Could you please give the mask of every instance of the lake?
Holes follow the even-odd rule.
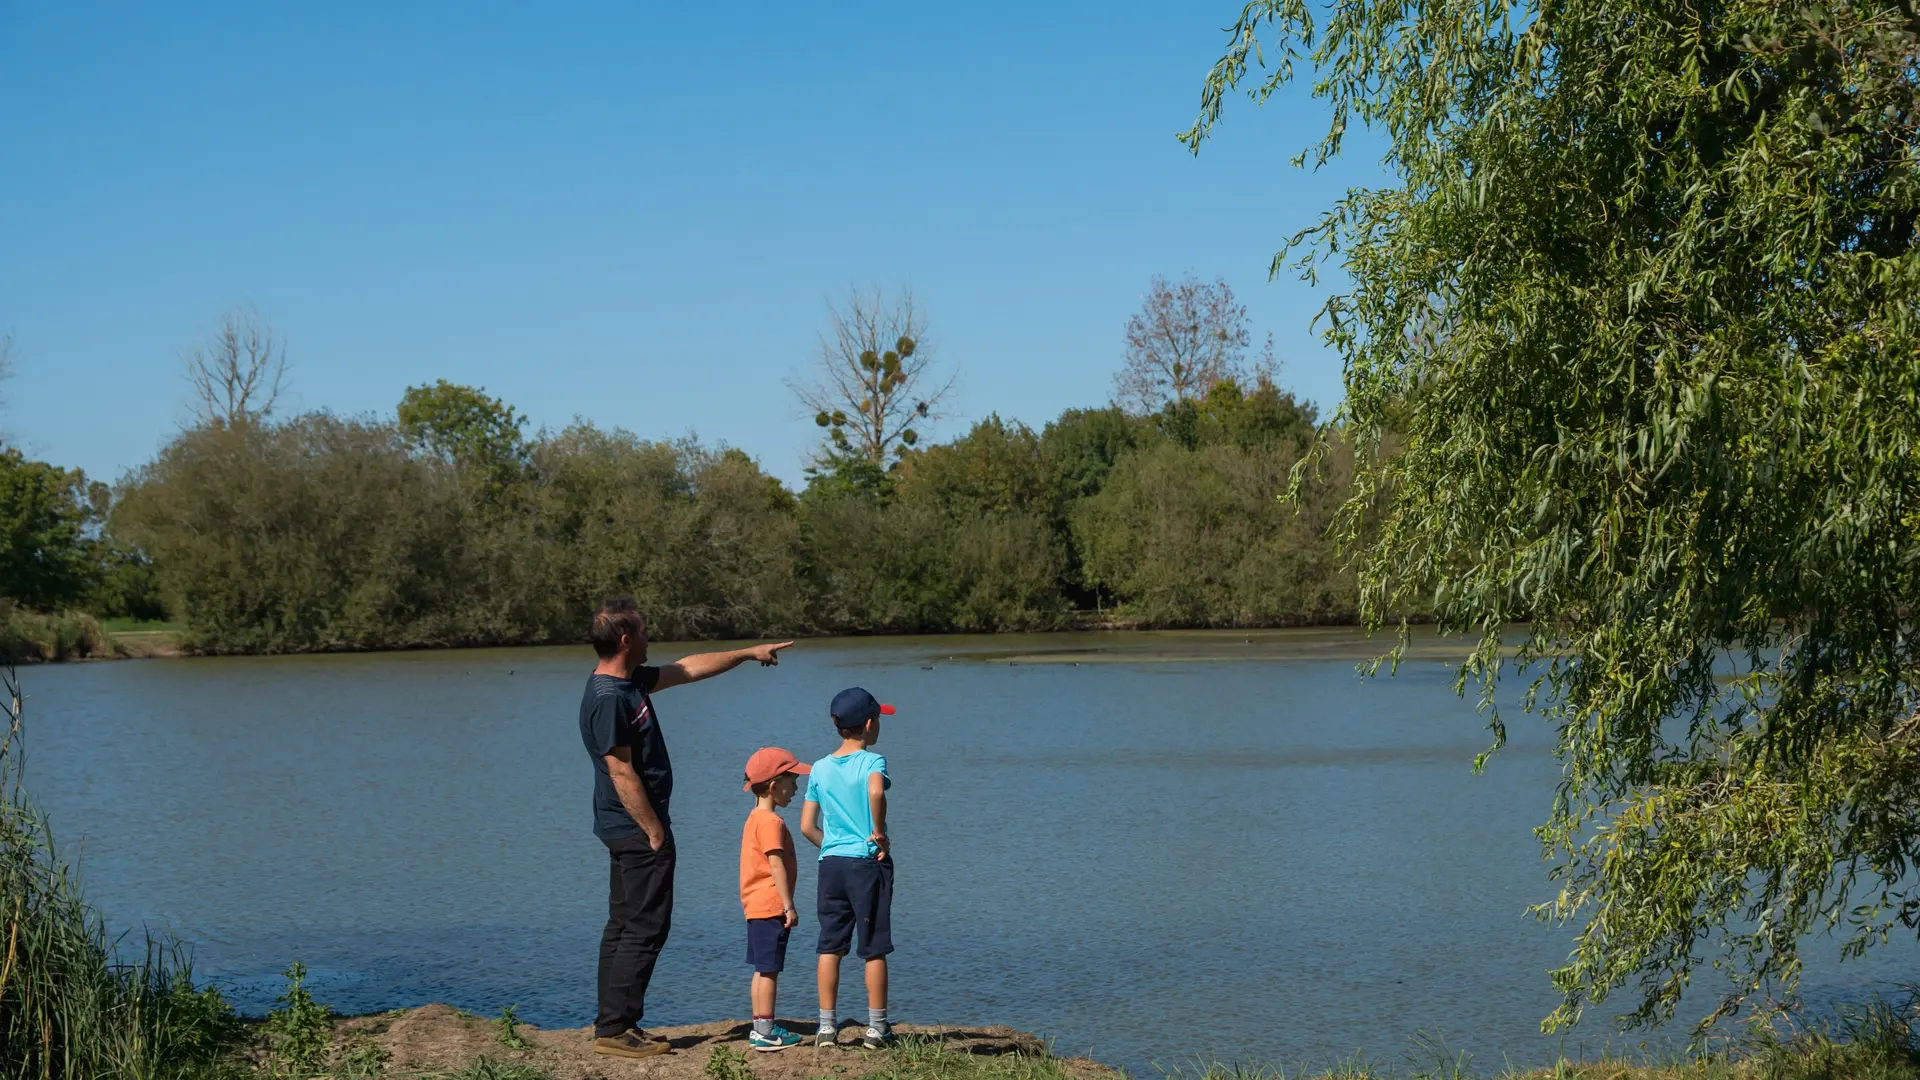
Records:
[[[1359,678],[1354,663],[1377,648],[1350,631],[1290,631],[804,640],[773,670],[754,666],[656,699],[677,772],[673,813],[681,858],[673,933],[648,998],[650,1024],[746,1017],[748,983],[736,881],[744,759],[759,745],[782,745],[809,761],[837,745],[825,706],[838,688],[861,684],[898,707],[880,742],[896,781],[888,813],[898,867],[891,1016],[915,1023],[1001,1023],[1053,1037],[1056,1049],[1149,1073],[1206,1055],[1293,1065],[1364,1053],[1393,1062],[1417,1031],[1437,1033],[1489,1069],[1602,1046],[1611,1032],[1598,1017],[1566,1041],[1537,1034],[1555,999],[1544,972],[1565,955],[1569,933],[1535,923],[1523,910],[1552,892],[1529,830],[1545,816],[1558,770],[1543,722],[1512,716],[1512,742],[1479,777],[1468,766],[1488,738],[1471,705],[1448,692],[1450,646],[1427,644],[1394,677]],[[339,1012],[443,1002],[492,1016],[511,1003],[523,1019],[549,1028],[590,1022],[607,857],[591,833],[589,764],[577,734],[576,709],[593,656],[585,647],[76,664],[27,668],[29,781],[111,926],[169,931],[194,944],[198,973],[221,981],[243,1010],[265,1011],[290,960],[306,962],[316,994]],[[1816,1001],[1856,998],[1911,976],[1916,950],[1901,944],[1840,967],[1835,942],[1813,943],[1807,983]],[[781,1015],[811,1017],[812,866],[802,840],[802,920],[782,990]],[[654,662],[720,645],[654,645]],[[841,1008],[865,1006],[852,964]]]

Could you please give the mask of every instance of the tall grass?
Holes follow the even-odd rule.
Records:
[[[1436,1036],[1416,1034],[1401,1062],[1377,1062],[1360,1055],[1317,1067],[1252,1065],[1209,1058],[1161,1070],[1161,1080],[1472,1080],[1482,1076],[1498,1080],[1920,1080],[1920,1054],[1916,1048],[1916,999],[1899,1004],[1876,1000],[1795,1032],[1752,1032],[1720,1051],[1636,1057],[1606,1055],[1578,1061],[1562,1059],[1550,1065],[1485,1072],[1475,1069],[1468,1054],[1450,1049]]]
[[[0,1075],[17,1078],[125,1077],[131,1080],[168,1080],[197,1074],[216,1062],[238,1034],[237,1022],[216,990],[195,988],[187,960],[175,947],[147,938],[140,957],[123,959],[97,912],[85,904],[73,871],[57,854],[45,816],[32,803],[23,784],[26,760],[23,697],[15,670],[0,666],[0,704],[5,707],[4,733],[0,735],[0,936],[4,936],[4,954],[0,956]]]
[[[38,613],[21,608],[11,601],[0,597],[0,663],[10,664],[23,661],[48,661],[110,656],[115,652],[111,639],[94,617],[82,612]]]

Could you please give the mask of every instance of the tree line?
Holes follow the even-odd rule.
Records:
[[[834,311],[812,383],[794,389],[820,416],[824,443],[796,492],[737,450],[577,424],[529,434],[525,417],[482,389],[446,382],[410,388],[391,416],[271,415],[285,353],[247,312],[189,358],[198,420],[113,488],[12,454],[0,462],[0,513],[40,531],[9,534],[0,588],[21,607],[177,621],[192,648],[215,652],[267,652],[574,641],[604,595],[635,595],[660,635],[681,638],[784,634],[1042,630],[1082,625],[1247,626],[1350,621],[1357,598],[1324,533],[1349,487],[1351,456],[1338,451],[1308,476],[1297,503],[1283,503],[1294,467],[1315,436],[1317,414],[1273,382],[1270,366],[1241,364],[1245,315],[1222,282],[1157,282],[1142,317],[1180,324],[1185,337],[1213,339],[1211,366],[1196,374],[1184,359],[1167,359],[1162,396],[1149,399],[1151,348],[1116,380],[1132,389],[1135,407],[1072,408],[1038,430],[991,415],[945,443],[920,440],[947,387],[911,298],[859,297]],[[33,514],[13,491],[39,492]]]

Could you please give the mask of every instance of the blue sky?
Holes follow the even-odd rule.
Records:
[[[150,458],[187,417],[179,357],[232,305],[250,301],[273,319],[294,364],[289,408],[389,414],[406,386],[439,378],[485,386],[549,428],[581,418],[663,439],[690,434],[740,447],[792,482],[819,435],[784,383],[805,372],[829,300],[853,288],[910,286],[929,315],[938,356],[960,376],[942,437],[993,411],[1038,426],[1067,407],[1106,401],[1126,322],[1154,273],[1226,278],[1250,309],[1255,340],[1273,332],[1289,386],[1327,408],[1339,401],[1339,363],[1308,328],[1325,292],[1266,272],[1273,249],[1351,185],[1379,182],[1377,163],[1363,154],[1314,175],[1288,167],[1290,155],[1323,130],[1325,111],[1299,91],[1257,109],[1241,100],[1197,160],[1177,142],[1238,3],[973,4],[697,5],[290,4],[96,5],[0,0],[0,329],[16,338],[0,429],[30,453],[110,480]]]

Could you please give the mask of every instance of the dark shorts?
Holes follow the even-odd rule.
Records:
[[[891,856],[885,860],[831,856],[820,859],[817,878],[817,912],[820,927],[818,953],[844,955],[848,952],[857,926],[859,933],[858,957],[871,960],[893,952],[890,925],[890,912],[894,875],[894,861]]]
[[[790,932],[783,917],[747,919],[747,949],[746,960],[756,973],[775,974],[783,970]]]

